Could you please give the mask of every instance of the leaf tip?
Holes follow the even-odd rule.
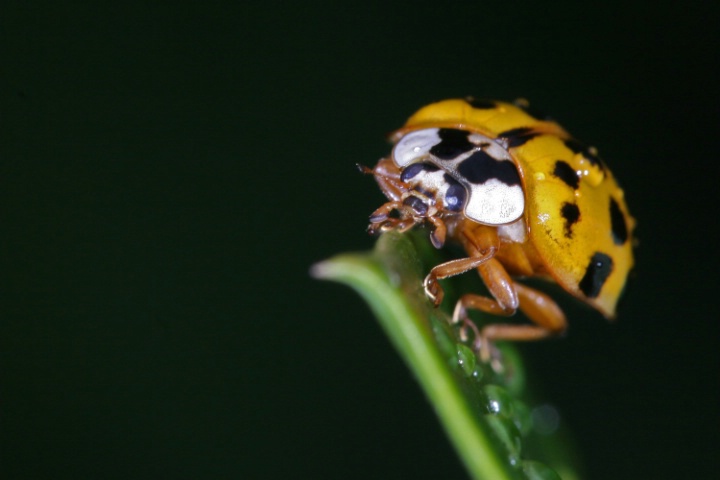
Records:
[[[309,271],[309,275],[313,278],[321,280],[327,279],[331,275],[329,271],[330,270],[329,265],[329,261],[325,260],[326,261],[321,261],[314,264],[310,267]]]

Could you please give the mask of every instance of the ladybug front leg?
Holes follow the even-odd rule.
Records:
[[[441,304],[444,294],[438,280],[458,275],[478,267],[493,258],[499,246],[499,242],[497,236],[493,230],[476,224],[471,232],[466,225],[459,228],[468,229],[461,234],[463,241],[466,245],[466,249],[471,255],[470,257],[448,261],[433,268],[424,280],[424,289],[427,296],[437,307]],[[445,228],[443,224],[443,237],[445,233]]]
[[[475,268],[491,259],[494,254],[494,250],[481,256],[452,260],[434,267],[426,277],[423,283],[424,289],[427,296],[433,303],[436,308],[443,302],[444,292],[438,281],[439,280],[461,274]]]

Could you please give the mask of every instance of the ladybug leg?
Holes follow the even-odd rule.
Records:
[[[434,267],[426,277],[423,284],[426,295],[434,304],[435,308],[440,305],[444,296],[444,293],[438,281],[439,280],[461,274],[478,267],[488,261],[494,256],[499,244],[498,240],[492,229],[475,230],[471,235],[464,234],[463,239],[466,244],[466,250],[472,254],[467,258],[452,260]],[[442,228],[441,234],[444,236],[446,228]],[[434,244],[433,236],[431,234],[431,240]]]
[[[414,218],[409,217],[403,218],[391,217],[390,214],[394,211],[400,212],[404,207],[401,201],[403,194],[409,188],[400,179],[401,175],[400,171],[394,164],[390,158],[382,158],[373,169],[358,164],[357,167],[363,173],[368,174],[372,174],[384,194],[390,201],[384,204],[370,215],[370,224],[368,228],[369,233],[373,234],[393,230],[397,230],[401,232],[409,230],[416,222]]]
[[[383,193],[392,201],[399,201],[403,192],[407,190],[408,186],[400,180],[401,174],[400,170],[394,163],[391,158],[387,157],[381,159],[373,169],[357,164],[358,169],[363,173],[373,175]]]
[[[536,290],[513,281],[499,260],[491,258],[476,267],[492,297],[469,294],[463,295],[456,305],[453,316],[453,323],[463,322],[463,333],[467,333],[468,325],[472,323],[467,314],[469,308],[501,316],[512,316],[519,308],[535,325],[499,324],[486,325],[475,338],[475,346],[480,352],[481,360],[488,362],[493,354],[492,343],[497,340],[528,341],[537,340],[562,333],[568,326],[563,312],[549,296]],[[494,245],[497,240],[495,231],[488,229],[483,230],[475,230],[472,235],[462,236],[466,250],[474,256],[482,256],[482,245]],[[477,331],[476,327],[471,329]]]
[[[557,335],[564,333],[567,328],[567,321],[563,312],[554,300],[547,295],[539,291],[515,282],[515,288],[518,294],[520,301],[520,310],[532,321],[539,327],[548,332],[546,336]]]
[[[483,296],[475,294],[464,294],[457,302],[453,313],[452,322],[462,324],[460,335],[463,340],[467,340],[468,330],[472,330],[474,334],[474,349],[480,352],[481,360],[487,362],[498,355],[492,345],[493,331],[488,329],[496,325],[485,326],[480,332],[467,313],[468,309],[477,310],[499,316],[512,316],[520,306],[520,299],[511,279],[500,262],[493,257],[477,268],[492,297]]]
[[[567,323],[563,312],[549,296],[536,290],[513,281],[498,260],[493,259],[477,268],[493,298],[470,294],[464,295],[457,303],[453,317],[453,322],[462,322],[466,325],[470,321],[467,315],[467,309],[474,309],[497,315],[510,316],[519,308],[535,324],[531,325],[503,324],[487,324],[475,338],[475,346],[480,352],[481,360],[488,362],[493,354],[492,343],[498,340],[525,341],[533,341],[560,334],[566,330]]]
[[[373,235],[380,232],[385,232],[393,230],[404,232],[413,227],[416,223],[414,218],[410,217],[402,218],[390,217],[390,213],[395,210],[399,210],[403,208],[402,202],[397,201],[391,201],[384,204],[370,215],[370,224],[368,227],[368,232]]]
[[[446,238],[447,232],[447,228],[443,220],[437,217],[433,216],[434,217],[428,217],[428,221],[432,224],[434,228],[430,235],[431,242],[436,249],[440,249],[444,245]]]
[[[439,280],[461,274],[475,268],[491,259],[494,254],[494,250],[482,256],[452,260],[434,267],[426,277],[423,284],[426,295],[433,303],[436,308],[440,305],[444,296],[444,292],[438,281]]]
[[[385,221],[389,218],[389,214],[394,210],[401,208],[402,204],[398,201],[391,201],[387,202],[377,209],[370,215],[369,219],[372,224],[379,224]]]

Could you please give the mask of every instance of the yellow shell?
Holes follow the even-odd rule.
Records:
[[[551,276],[565,290],[596,308],[608,318],[614,318],[616,304],[625,284],[628,273],[633,266],[632,237],[635,221],[629,213],[622,190],[605,164],[599,159],[595,150],[576,141],[556,122],[531,115],[523,102],[510,103],[467,99],[452,99],[431,104],[417,111],[394,136],[396,140],[407,132],[427,128],[453,128],[477,132],[494,139],[506,148],[518,168],[522,180],[525,197],[524,218],[529,238]]]

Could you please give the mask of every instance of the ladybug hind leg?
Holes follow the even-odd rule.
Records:
[[[500,261],[494,257],[499,247],[499,242],[495,229],[483,227],[473,227],[462,232],[461,241],[470,257],[444,263],[433,268],[424,281],[425,293],[436,306],[442,302],[443,291],[437,280],[463,273],[474,268],[478,271],[491,296],[465,294],[459,299],[454,309],[453,322],[462,324],[461,335],[466,337],[470,330],[475,332],[475,348],[480,351],[481,360],[489,362],[495,354],[491,343],[498,340],[525,341],[537,340],[565,332],[567,324],[566,319],[562,311],[549,296],[534,289],[515,282]],[[477,310],[500,316],[512,316],[519,309],[534,323],[529,325],[503,323],[486,325],[480,330],[467,315],[468,310]]]
[[[481,360],[488,362],[494,355],[493,343],[498,340],[521,341],[534,341],[561,334],[566,330],[567,322],[564,313],[548,295],[524,285],[514,282],[498,260],[492,259],[477,268],[493,298],[472,294],[463,295],[456,305],[453,317],[453,322],[460,322],[466,325],[471,322],[466,311],[473,309],[500,316],[512,316],[519,308],[534,324],[510,324],[506,323],[490,324],[483,327],[475,337],[475,347],[480,353]]]

